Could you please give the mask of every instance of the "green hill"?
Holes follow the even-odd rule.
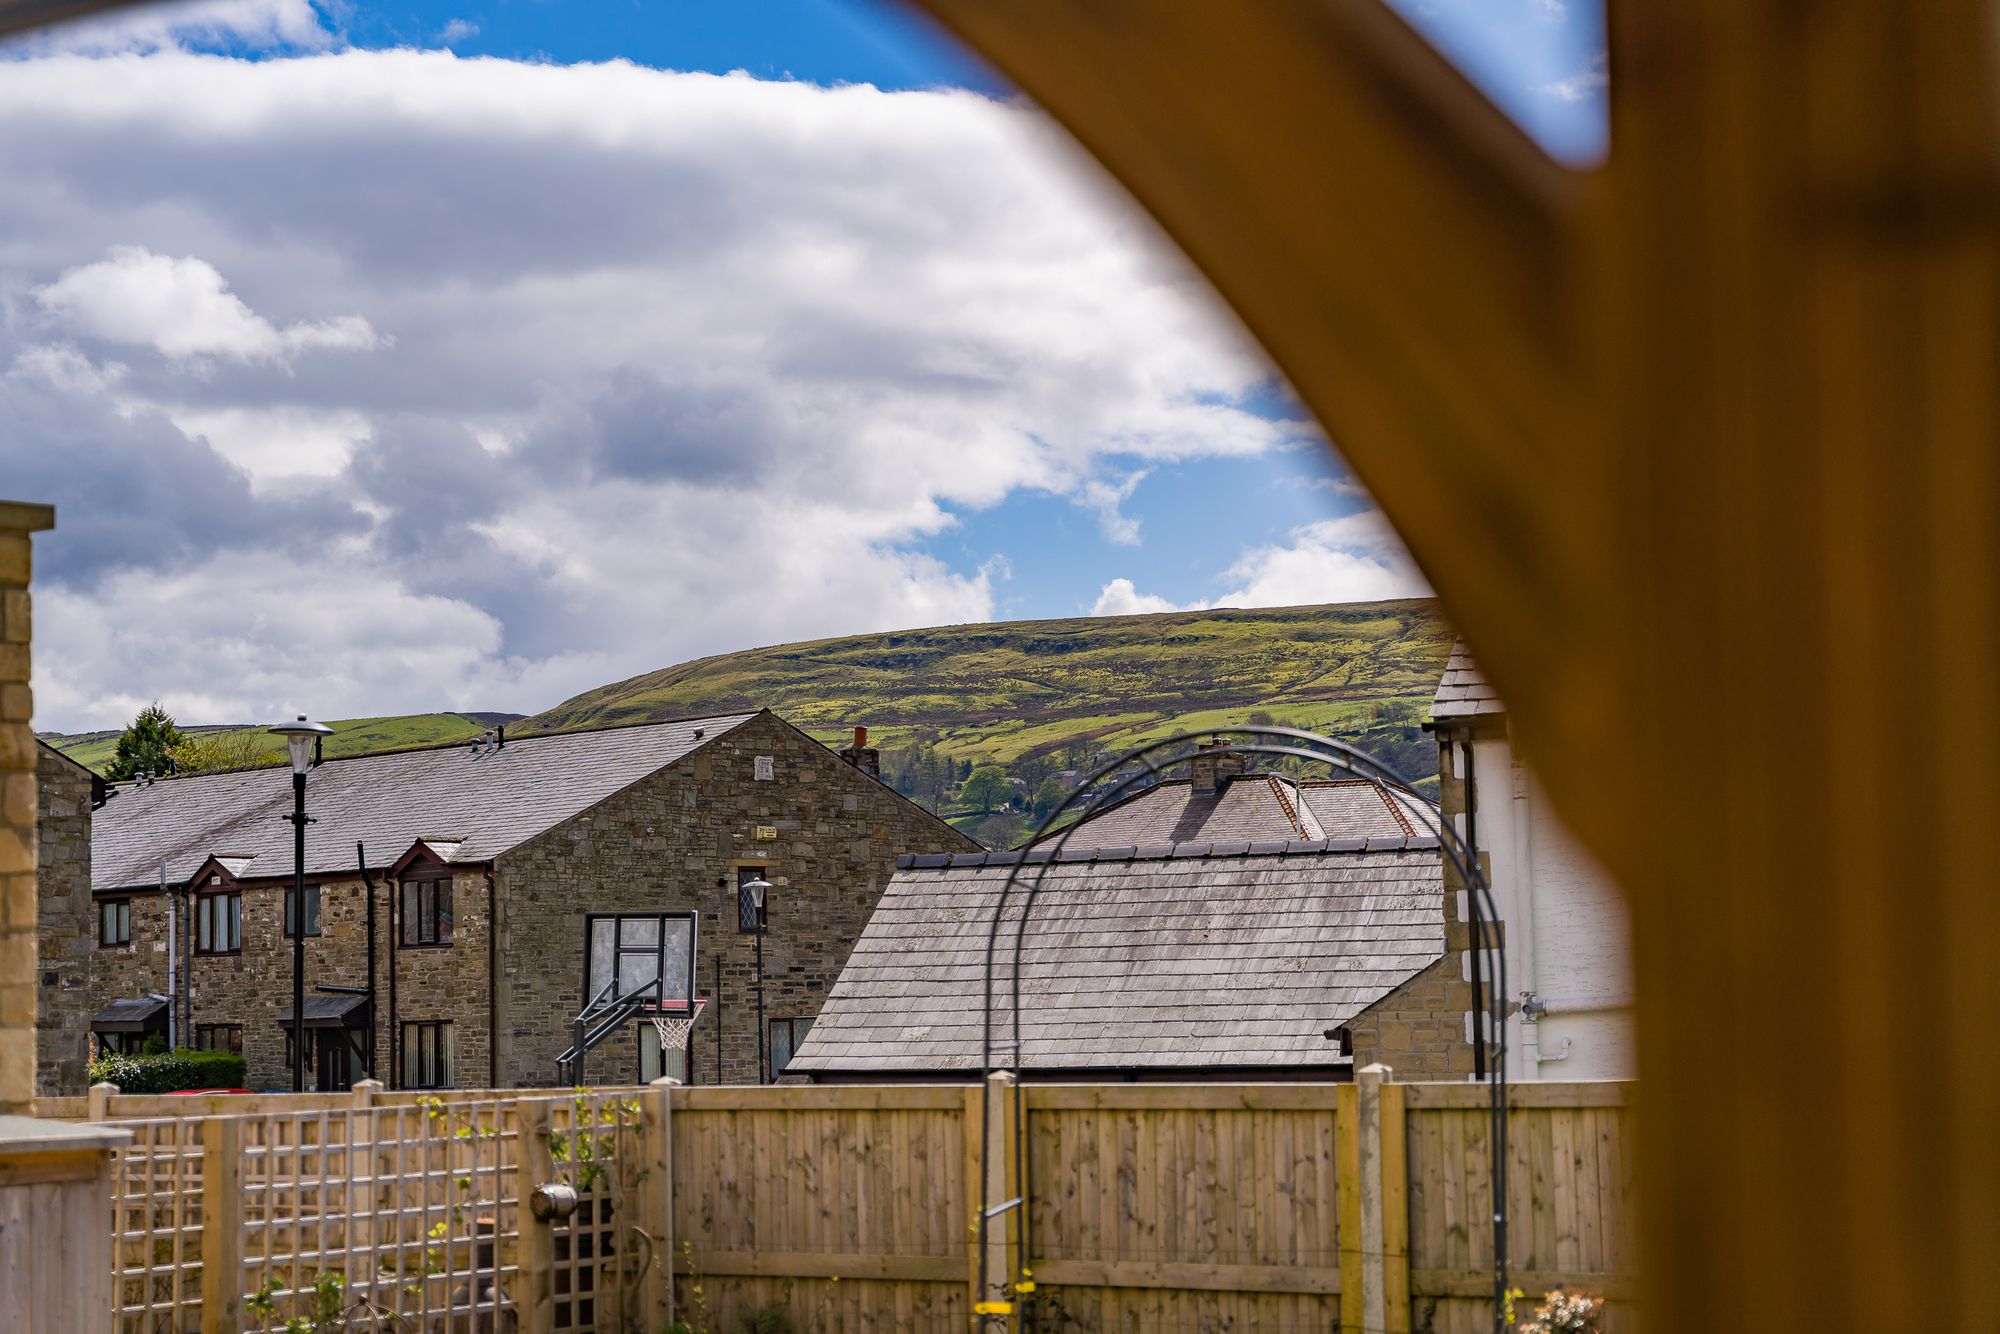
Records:
[[[767,706],[826,742],[840,741],[854,724],[866,724],[885,755],[904,747],[928,747],[960,767],[982,761],[1039,771],[1057,756],[1110,755],[1173,732],[1250,721],[1252,713],[1352,739],[1414,779],[1435,772],[1434,754],[1417,727],[1449,652],[1452,634],[1431,600],[967,625],[846,637],[741,651],[680,664],[586,692],[524,722],[522,732],[630,722]]]
[[[509,720],[517,715],[436,713],[329,721],[334,734],[325,741],[325,752],[329,757],[362,754],[464,739],[481,732],[491,719]],[[121,731],[113,730],[70,735],[44,734],[42,739],[92,770],[101,772],[111,761]],[[269,762],[280,762],[284,755],[284,743],[267,735],[264,724],[247,725],[184,725],[181,730],[188,735],[231,742],[266,740]]]

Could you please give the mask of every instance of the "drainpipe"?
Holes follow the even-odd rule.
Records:
[[[1485,1034],[1485,1007],[1478,946],[1481,932],[1473,929],[1480,914],[1479,900],[1469,880],[1462,891],[1466,902],[1468,935],[1467,954],[1469,979],[1471,986],[1471,1029],[1476,1081],[1485,1081],[1488,1043]],[[1458,734],[1457,746],[1461,759],[1460,774],[1462,789],[1465,795],[1465,825],[1463,836],[1473,868],[1477,870],[1479,850],[1477,822],[1477,792],[1472,732],[1469,727]]]
[[[180,1007],[177,986],[178,953],[176,949],[175,906],[169,891],[166,860],[162,859],[159,864],[159,885],[161,901],[166,913],[167,984],[165,990],[168,1003],[168,1050],[175,1050]],[[182,1030],[183,1041],[180,1045],[189,1045]]]
[[[489,1063],[488,1088],[499,1088],[498,1067],[498,1040],[499,1036],[497,978],[498,950],[497,892],[494,872],[490,869],[485,872],[488,902],[488,965],[487,1008]],[[499,744],[504,745],[504,725],[500,729],[501,740]]]
[[[375,886],[366,866],[364,843],[357,841],[357,867],[363,883],[366,909],[366,987],[369,1036],[365,1064],[367,1079],[377,1079],[377,1046],[379,1039],[379,1019],[377,999],[377,927]]]
[[[1537,992],[1533,834],[1532,787],[1530,776],[1518,757],[1513,757],[1511,766],[1514,852],[1514,899],[1512,910],[1519,927],[1512,941],[1511,972],[1524,997]],[[1524,1012],[1522,1018],[1522,1078],[1531,1081],[1539,1079],[1540,1046],[1536,1022]]]
[[[400,929],[399,921],[401,890],[401,884],[391,878],[389,885],[388,916],[388,1027],[386,1047],[390,1065],[388,1087],[393,1090],[401,1089],[400,1075],[401,1067],[397,1045],[400,1037],[397,1001],[397,964]]]

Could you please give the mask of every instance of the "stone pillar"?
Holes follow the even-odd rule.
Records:
[[[37,803],[36,750],[31,724],[30,659],[31,618],[28,588],[31,570],[31,534],[54,526],[54,512],[47,506],[0,501],[0,1115],[27,1112],[35,1094],[37,945],[36,920]]]

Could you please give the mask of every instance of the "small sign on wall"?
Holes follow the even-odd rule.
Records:
[[[767,755],[758,755],[753,758],[753,780],[758,781],[774,781],[774,758]]]
[[[775,841],[779,835],[776,826],[758,825],[755,829],[755,838],[760,841]]]

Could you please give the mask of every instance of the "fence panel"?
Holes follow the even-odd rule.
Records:
[[[970,1221],[975,1202],[967,1194],[966,1092],[962,1087],[691,1088],[675,1094],[672,1134],[674,1232],[680,1240],[678,1300],[683,1315],[699,1328],[728,1329],[755,1312],[783,1308],[796,1329],[961,1332],[970,1326]]]
[[[1515,1086],[1507,1116],[1509,1237],[1512,1284],[1525,1292],[1527,1305],[1558,1284],[1597,1291],[1612,1299],[1607,1328],[1613,1332],[1632,1329],[1634,1179],[1628,1085],[1606,1082]],[[1442,1334],[1484,1334],[1491,1329],[1492,1201],[1489,1116],[1484,1088],[1464,1085],[1410,1085],[1405,1090],[1411,1298],[1414,1327]]]
[[[113,1177],[113,1262],[116,1268],[113,1307],[117,1329],[148,1334],[190,1334],[200,1328],[202,1287],[203,1174],[203,1121],[167,1119],[123,1122],[120,1127],[132,1133],[132,1141],[117,1152]]]
[[[1039,1324],[1066,1330],[1189,1329],[1329,1330],[1339,1324],[1341,1284],[1336,1089],[1310,1085],[1209,1085],[1205,1086],[1030,1086],[1023,1090],[1027,1120],[1028,1252]]]

